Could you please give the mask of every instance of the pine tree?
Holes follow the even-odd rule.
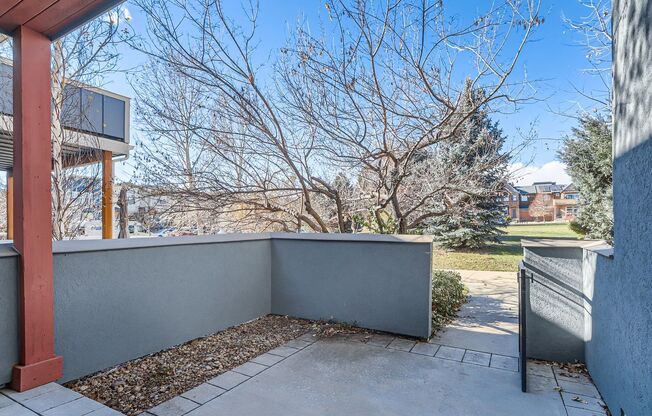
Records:
[[[573,129],[573,135],[565,138],[562,149],[559,153],[560,159],[567,165],[567,169],[580,195],[580,210],[573,228],[584,233],[589,238],[603,239],[613,243],[613,213],[612,190],[612,139],[610,125],[604,118],[584,116],[580,119],[578,127]]]
[[[473,112],[477,102],[482,102],[483,90],[474,89],[468,81],[462,96],[462,116],[471,112],[471,116],[462,124],[454,140],[444,145],[445,160],[453,166],[459,166],[457,174],[464,178],[465,189],[461,192],[455,192],[451,198],[450,208],[445,215],[434,218],[427,231],[435,236],[436,241],[446,248],[475,248],[483,246],[490,242],[498,242],[498,237],[505,233],[499,227],[505,223],[505,212],[497,197],[497,191],[504,182],[509,158],[507,154],[500,152],[506,139],[497,123],[490,119],[486,108],[481,107]]]

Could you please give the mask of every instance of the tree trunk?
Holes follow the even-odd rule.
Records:
[[[122,186],[119,195],[118,203],[119,209],[119,233],[118,238],[121,239],[129,238],[128,223],[128,215],[127,192],[127,188],[124,186]]]
[[[61,40],[54,41],[54,54],[53,52],[54,66],[52,76],[52,93],[53,99],[52,122],[52,157],[53,161],[52,178],[52,208],[53,212],[52,229],[52,235],[55,240],[62,240],[65,235],[65,231],[63,191],[63,146],[64,134],[63,127],[61,123],[64,94],[64,74],[63,53]]]

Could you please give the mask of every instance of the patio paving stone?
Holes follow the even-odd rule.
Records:
[[[572,373],[565,370],[554,365],[553,371],[558,381],[565,380],[567,381],[588,384],[592,384],[592,383],[589,377],[583,374],[577,373]]]
[[[573,407],[587,410],[596,411],[603,411],[602,400],[587,396],[575,394],[567,392],[562,391],[561,394],[564,402],[567,408]]]
[[[12,390],[8,389],[4,389],[0,390],[0,392],[15,401],[21,403],[27,400],[54,390],[60,390],[66,388],[56,383],[52,382],[29,390],[24,392],[19,392]]]
[[[491,360],[490,367],[500,369],[513,371],[518,372],[519,368],[518,358],[514,357],[506,356],[496,354],[492,354]]]
[[[267,352],[271,354],[283,357],[287,357],[299,351],[299,350],[294,348],[283,346],[281,346]]]
[[[554,374],[551,365],[541,364],[543,363],[538,363],[528,362],[527,366],[527,370],[528,374],[536,375],[538,376],[554,378]]]
[[[228,371],[208,381],[208,383],[226,390],[230,390],[243,382],[251,378],[242,374],[231,371]]]
[[[466,351],[462,348],[460,348],[445,346],[441,346],[434,357],[450,360],[457,361],[461,361]]]
[[[43,412],[43,416],[82,416],[104,407],[102,404],[85,397],[82,397],[72,401]]]
[[[311,333],[307,333],[307,334],[302,335],[296,339],[312,343],[317,342],[318,338],[315,334]]]
[[[464,356],[462,362],[467,363],[484,366],[489,366],[491,358],[491,354],[477,351],[467,350]]]
[[[583,409],[569,407],[567,408],[568,416],[607,416],[606,411],[602,410],[603,411],[595,411]]]
[[[417,342],[411,350],[410,352],[418,354],[430,356],[434,356],[440,346],[437,344],[426,343],[422,342]]]
[[[22,402],[24,406],[38,413],[40,413],[83,397],[82,395],[78,393],[61,386],[61,389],[55,389]]]
[[[11,405],[15,403],[16,402],[12,400],[2,394],[0,394],[0,409]]]
[[[271,366],[275,364],[284,359],[284,357],[267,353],[266,353],[252,359],[251,362],[252,362],[260,364],[267,366]]]
[[[12,405],[0,408],[0,416],[39,416],[38,414],[24,407],[17,403],[15,403]]]
[[[385,348],[396,338],[394,336],[386,335],[373,335],[367,342],[366,344],[380,347]]]
[[[284,346],[298,349],[302,349],[312,344],[311,342],[295,339],[284,344]]]
[[[568,381],[564,379],[558,380],[558,384],[562,389],[563,391],[568,392],[574,394],[579,394],[596,398],[600,399],[600,395],[597,389],[594,385],[574,382]]]
[[[181,396],[200,404],[203,404],[223,394],[226,390],[222,388],[212,385],[208,383],[204,383],[182,394]]]
[[[400,338],[395,338],[387,347],[387,348],[399,350],[408,352],[415,346],[416,342],[414,341],[409,340]]]
[[[559,394],[558,386],[554,378],[528,374],[527,379],[527,384],[528,392],[535,392],[552,393]]]
[[[105,407],[102,408],[94,411],[84,416],[124,416],[124,414],[113,409],[109,408],[105,406]]]
[[[252,362],[247,362],[233,369],[232,371],[251,377],[255,375],[268,368],[267,366],[260,364]]]
[[[177,396],[149,410],[148,412],[156,416],[180,416],[184,415],[199,406],[198,404],[188,399],[184,398],[180,396]]]

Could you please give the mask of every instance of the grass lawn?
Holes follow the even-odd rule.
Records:
[[[501,237],[501,244],[493,244],[481,249],[448,251],[441,249],[434,252],[433,261],[435,269],[457,269],[503,271],[517,271],[518,264],[522,257],[522,249],[519,242],[523,238],[580,238],[569,227],[567,223],[552,223],[544,224],[510,225],[505,228],[507,234]]]

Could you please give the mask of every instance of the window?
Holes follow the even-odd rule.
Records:
[[[526,195],[522,195],[521,197],[521,201],[526,202],[528,201],[528,196]]]
[[[512,201],[518,201],[518,195],[512,195]]]
[[[579,195],[577,194],[567,194],[563,197],[566,199],[570,199],[575,200],[579,199]]]

